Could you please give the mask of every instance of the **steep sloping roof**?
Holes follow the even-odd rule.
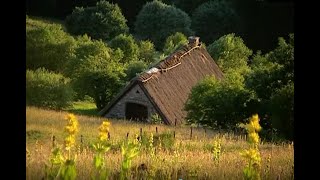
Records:
[[[147,72],[145,72],[139,76],[132,79],[126,88],[116,96],[114,100],[105,108],[100,113],[101,115],[106,114],[113,104],[117,102],[122,96],[125,93],[136,83],[140,84],[140,85],[156,108],[160,113],[166,124],[174,124],[176,118],[178,124],[183,123],[186,113],[183,109],[193,86],[195,85],[206,76],[215,75],[215,77],[219,79],[223,78],[223,74],[222,72],[205,49],[199,45],[195,46],[187,45],[175,52],[164,60],[160,62]]]

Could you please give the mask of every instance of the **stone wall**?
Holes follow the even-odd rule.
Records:
[[[107,118],[116,118],[123,119],[125,118],[126,104],[126,103],[130,102],[131,103],[135,103],[143,105],[147,107],[148,109],[148,121],[150,121],[152,115],[156,113],[156,111],[155,109],[145,94],[142,90],[139,85],[135,85],[134,87],[123,96],[122,97],[109,111],[105,116]]]

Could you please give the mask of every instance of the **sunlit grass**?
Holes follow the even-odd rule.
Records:
[[[176,138],[173,150],[168,150],[162,149],[160,152],[156,147],[155,157],[152,158],[148,151],[142,151],[132,162],[132,176],[136,177],[139,172],[138,167],[143,163],[147,168],[148,175],[154,179],[178,179],[179,177],[185,179],[212,179],[240,179],[244,176],[242,170],[246,163],[240,155],[241,150],[249,148],[245,136],[238,136],[231,133],[219,133],[208,130],[201,128],[193,128],[193,138],[190,141],[190,127],[176,127],[161,125],[154,125],[118,120],[110,120],[111,124],[109,129],[110,135],[110,140],[115,146],[105,154],[105,165],[108,170],[109,177],[112,179],[119,179],[120,175],[122,159],[120,148],[121,142],[125,140],[128,132],[129,138],[133,138],[135,134],[140,134],[140,128],[150,136],[151,131],[156,137],[156,126],[158,130],[158,134],[165,132],[176,132]],[[44,167],[48,160],[52,146],[52,136],[56,137],[56,144],[63,145],[65,120],[64,119],[68,112],[44,110],[32,107],[26,107],[26,129],[28,133],[27,138],[26,146],[29,152],[26,164],[27,175],[26,179],[41,179],[44,175]],[[270,179],[293,179],[293,168],[294,156],[293,145],[286,143],[276,145],[264,142],[259,145],[259,149],[261,154],[261,178],[266,180],[267,174]],[[76,162],[77,175],[78,179],[90,179],[90,174],[93,170],[93,163],[94,151],[88,146],[97,141],[98,129],[102,122],[105,118],[94,116],[90,116],[76,115],[79,122],[79,130],[77,141],[79,151]],[[217,139],[221,139],[221,153],[219,159],[219,163],[215,163],[212,151],[214,143]],[[270,176],[266,170],[268,165],[267,159],[271,154],[271,163]],[[81,144],[84,148],[80,151]],[[81,143],[81,134],[83,138]]]

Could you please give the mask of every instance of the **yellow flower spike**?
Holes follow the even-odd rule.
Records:
[[[108,134],[103,132],[101,132],[100,131],[99,136],[100,141],[104,141],[108,139]]]
[[[68,124],[65,127],[66,132],[70,135],[75,135],[78,131],[78,121],[74,115],[72,114],[66,114],[68,115],[64,118],[67,120],[68,120]]]
[[[65,139],[65,146],[66,150],[70,150],[73,146],[74,148],[75,142],[75,137],[73,136],[67,136]]]
[[[104,141],[108,139],[108,137],[109,127],[111,123],[107,121],[103,121],[101,125],[100,125],[98,129],[99,131],[99,137],[100,141]]]
[[[258,132],[262,129],[259,123],[259,118],[257,114],[256,114],[252,116],[250,120],[250,124],[255,130],[256,131]]]
[[[250,142],[254,144],[259,144],[260,140],[259,135],[258,134],[254,132],[255,133],[249,133],[248,137]]]

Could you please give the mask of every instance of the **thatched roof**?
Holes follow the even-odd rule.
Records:
[[[139,84],[166,124],[174,124],[176,118],[178,124],[183,123],[186,113],[183,109],[193,86],[195,85],[206,76],[214,75],[219,79],[223,78],[223,74],[206,50],[199,45],[194,45],[190,44],[185,46],[160,62],[148,71],[143,73],[137,77],[133,78],[130,82],[100,113],[102,115],[106,114],[111,107],[127,92],[136,84]]]

